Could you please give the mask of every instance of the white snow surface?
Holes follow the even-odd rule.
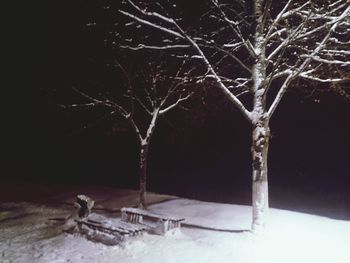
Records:
[[[205,202],[178,198],[153,204],[149,207],[150,211],[185,218],[181,231],[170,233],[164,236],[146,234],[140,237],[130,239],[119,245],[108,245],[88,240],[84,235],[64,233],[57,222],[48,218],[66,217],[72,207],[67,208],[64,204],[55,206],[21,202],[13,203],[1,203],[0,208],[0,262],[17,262],[34,263],[47,262],[53,263],[64,262],[84,262],[162,263],[200,263],[209,263],[218,262],[222,263],[287,262],[299,263],[308,262],[325,262],[350,263],[350,222],[283,210],[271,209],[269,225],[265,232],[255,235],[249,232],[251,220],[251,207],[247,206]],[[103,215],[112,221],[121,216],[117,214]],[[96,209],[93,213],[100,213],[102,209]],[[118,203],[114,199],[113,206]]]

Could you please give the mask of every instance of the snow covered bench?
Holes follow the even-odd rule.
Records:
[[[109,245],[116,245],[128,240],[133,240],[130,238],[135,238],[142,235],[149,231],[149,227],[145,225],[138,224],[134,224],[127,222],[122,221],[116,218],[108,218],[102,215],[91,213],[88,218],[79,219],[75,219],[76,227],[72,228],[73,233],[76,231],[86,236],[88,239],[99,242]]]
[[[118,221],[113,222],[96,221],[89,219],[87,220],[76,220],[77,224],[81,226],[85,226],[94,230],[96,230],[109,234],[115,234],[120,235],[124,237],[134,236],[141,235],[148,230],[147,226],[131,224],[126,222]]]
[[[136,224],[144,224],[144,219],[149,220],[154,224],[147,223],[150,228],[150,232],[154,232],[154,233],[163,235],[167,232],[174,229],[180,229],[182,220],[183,222],[185,218],[180,218],[171,216],[163,215],[154,213],[144,210],[136,208],[127,208],[125,207],[121,209],[122,215],[122,221],[130,222]]]
[[[85,195],[81,194],[76,197],[76,202],[74,203],[75,209],[72,214],[65,222],[64,231],[71,233],[73,233],[76,231],[86,235],[89,239],[97,240],[102,242],[115,243],[119,243],[120,241],[124,241],[127,237],[138,236],[144,233],[149,231],[149,227],[145,225],[138,224],[138,225],[127,222],[122,221],[116,218],[109,218],[95,213],[91,213],[93,207],[95,202],[89,197]]]

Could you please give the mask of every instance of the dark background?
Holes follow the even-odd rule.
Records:
[[[74,95],[68,91],[71,86],[78,84],[109,82],[113,85],[113,75],[103,62],[108,52],[103,45],[103,41],[85,27],[98,6],[97,1],[53,1],[34,5],[28,4],[17,10],[9,22],[10,34],[13,39],[13,45],[9,50],[15,95],[7,108],[9,119],[6,129],[10,134],[4,137],[6,156],[2,182],[31,182],[89,184],[137,188],[138,148],[133,134],[122,130],[112,134],[113,118],[101,119],[102,111],[61,109],[57,105],[59,98],[62,104],[74,102]],[[222,96],[222,107],[207,113],[204,122],[184,130],[182,124],[175,129],[162,121],[154,135],[150,151],[148,173],[149,190],[163,193],[176,194],[181,196],[221,202],[249,202],[251,178],[250,159],[250,127],[240,115]],[[269,169],[271,200],[277,204],[274,195],[301,193],[324,196],[334,194],[348,197],[350,182],[349,165],[350,135],[350,101],[336,94],[324,93],[316,95],[318,102],[304,94],[292,91],[285,96],[271,121],[272,137],[270,146]],[[65,95],[54,93],[65,89]]]

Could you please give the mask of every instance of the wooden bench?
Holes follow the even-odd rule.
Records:
[[[124,221],[136,224],[145,224],[144,219],[152,221],[156,223],[153,227],[149,225],[150,229],[150,232],[154,232],[154,233],[163,235],[167,232],[174,229],[180,229],[182,220],[183,222],[185,218],[181,218],[165,215],[163,215],[144,210],[136,208],[129,208],[125,207],[121,209],[122,215],[122,221]]]
[[[94,230],[97,230],[105,233],[114,235],[116,234],[125,237],[141,235],[145,232],[149,230],[147,226],[131,224],[126,222],[118,221],[120,222],[115,222],[112,224],[106,224],[105,222],[101,222],[88,219],[89,220],[76,220],[78,226],[85,226]]]
[[[145,225],[138,224],[134,224],[127,222],[122,221],[118,218],[107,218],[101,215],[91,213],[88,218],[79,219],[75,219],[76,226],[69,232],[72,233],[77,232],[84,235],[87,239],[102,243],[108,245],[116,245],[124,243],[125,241],[129,241],[142,235],[145,233],[149,232],[149,227]]]
[[[149,232],[150,227],[144,224],[134,224],[120,220],[119,218],[110,218],[91,212],[95,202],[88,196],[81,194],[76,197],[76,201],[74,204],[75,209],[69,217],[65,219],[65,224],[63,228],[63,231],[70,233],[78,232],[85,235],[90,239],[96,241],[109,244],[117,244],[129,237],[133,237],[141,235],[144,233]]]

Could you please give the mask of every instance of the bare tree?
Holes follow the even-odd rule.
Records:
[[[202,81],[215,84],[242,114],[252,126],[252,204],[253,210],[252,231],[263,229],[267,221],[269,205],[268,198],[268,179],[267,164],[270,134],[270,120],[287,90],[291,88],[297,79],[328,83],[337,83],[343,80],[336,70],[328,71],[327,67],[337,66],[344,72],[349,69],[350,47],[349,37],[350,31],[350,8],[348,0],[323,1],[311,0],[284,0],[224,1],[214,0],[202,1],[203,5],[198,5],[199,14],[189,22],[175,11],[185,6],[184,1],[141,1],[125,0],[117,12],[124,18],[118,23],[126,29],[130,29],[131,35],[120,47],[135,50],[166,50],[180,59],[189,57],[204,69],[200,74]],[[140,37],[140,32],[144,32],[144,37]],[[133,30],[137,30],[138,35],[136,36]],[[123,35],[117,34],[120,40]]]
[[[129,68],[128,70],[117,61],[115,65],[123,75],[124,80],[120,81],[126,85],[118,88],[119,94],[98,93],[92,95],[77,89],[74,90],[90,102],[86,103],[74,104],[64,107],[90,107],[103,106],[109,110],[109,115],[117,114],[126,120],[136,136],[140,147],[139,160],[139,207],[146,209],[147,162],[151,140],[160,117],[178,107],[188,111],[182,104],[192,96],[193,92],[186,88],[189,82],[183,79],[177,79],[185,67],[185,60],[182,64],[173,74],[167,73],[165,63],[160,59],[156,59],[153,63],[149,62],[146,66],[142,63],[134,70],[134,74]]]

